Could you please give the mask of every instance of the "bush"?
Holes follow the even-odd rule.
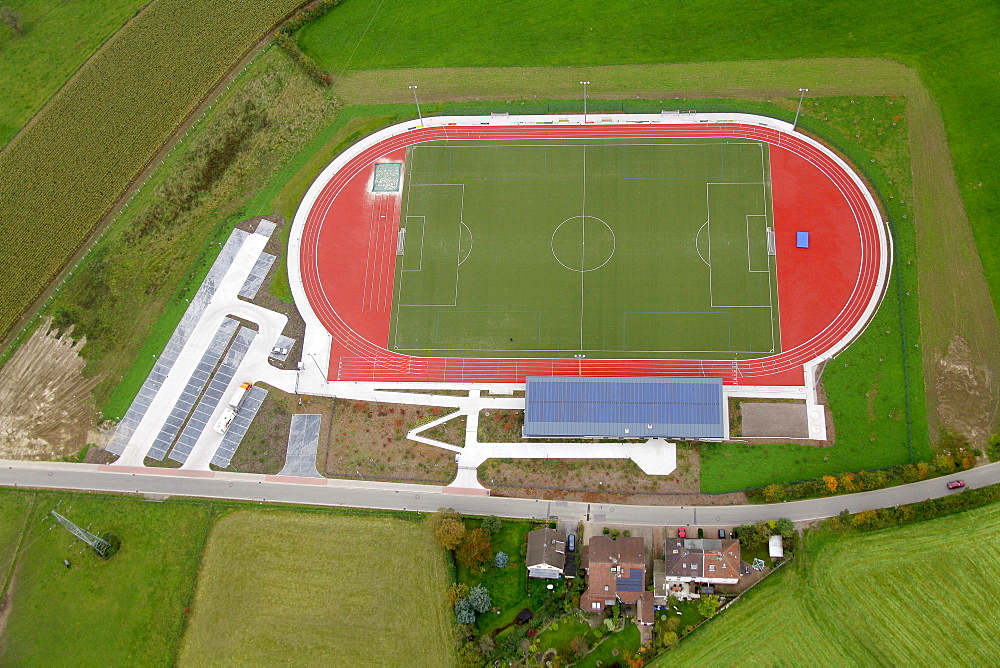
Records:
[[[604,527],[602,533],[604,534],[602,535],[608,536],[611,532],[611,531],[608,527]]]
[[[785,538],[791,538],[794,534],[795,529],[794,524],[789,518],[780,518],[775,521],[775,532]]]
[[[991,462],[1000,461],[1000,432],[991,436],[988,443],[986,452]]]
[[[467,600],[475,612],[484,613],[490,609],[492,605],[491,597],[487,589],[480,585],[472,589]]]
[[[495,555],[494,560],[494,567],[500,569],[504,568],[508,565],[509,559],[508,555],[504,552],[500,551]]]
[[[698,611],[703,617],[708,618],[714,616],[718,608],[719,600],[718,596],[714,595],[710,595],[708,596],[703,596],[698,603]]]
[[[475,611],[469,598],[466,598],[459,601],[455,604],[455,610],[458,624],[471,624],[475,623]]]
[[[484,519],[481,524],[481,528],[492,535],[496,535],[500,530],[502,526],[501,520],[495,516],[489,516]]]
[[[448,550],[454,550],[464,540],[466,529],[459,513],[450,508],[440,510],[436,513],[429,516],[426,521],[429,529],[436,540]]]
[[[478,567],[485,563],[490,557],[492,553],[491,539],[490,534],[478,527],[467,534],[461,544],[457,552],[457,559],[460,564],[472,568]]]

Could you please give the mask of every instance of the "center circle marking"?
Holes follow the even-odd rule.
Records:
[[[599,269],[608,263],[614,254],[616,247],[616,237],[611,227],[604,221],[594,216],[585,215],[571,217],[559,224],[553,232],[550,244],[553,256],[560,265],[569,270],[583,273]]]

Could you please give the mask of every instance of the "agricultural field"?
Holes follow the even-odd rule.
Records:
[[[269,665],[307,661],[311,664],[453,666],[452,613],[443,596],[448,584],[443,554],[422,525],[401,520],[273,511],[238,512],[219,521],[208,542],[190,620],[179,657],[179,665],[240,664]]]
[[[100,45],[146,4],[149,0],[113,0],[97,3],[54,3],[43,0],[22,0],[4,3],[20,16],[19,30],[0,23],[0,98],[6,102],[0,108],[0,150]]]
[[[67,261],[144,166],[223,75],[269,30],[299,4],[299,0],[270,0],[254,4],[252,10],[238,1],[193,3],[182,0],[156,0],[125,26],[45,105],[43,112],[0,153],[0,271],[0,333],[5,333]]]
[[[5,623],[0,636],[0,663],[9,665],[168,665],[174,660],[185,622],[185,610],[192,594],[206,536],[213,521],[213,509],[209,504],[155,503],[133,498],[3,491],[0,495],[0,553],[3,557],[4,577],[10,581]],[[56,507],[62,514],[97,533],[112,532],[122,540],[122,549],[107,562],[100,559],[46,515]]]
[[[305,77],[280,49],[271,48],[261,53],[159,168],[81,264],[47,309],[59,326],[74,325],[74,333],[88,337],[83,353],[88,362],[87,374],[101,378],[94,392],[97,406],[111,420],[123,415],[187,306],[213,262],[220,247],[238,221],[273,212],[269,198],[265,207],[250,202],[272,180],[274,173],[330,122],[336,104]]]
[[[820,537],[820,545],[810,545],[807,557],[761,584],[733,607],[660,660],[656,665],[777,665],[923,665],[944,654],[964,665],[989,665],[1000,650],[995,630],[1000,627],[1000,594],[989,577],[1000,570],[1000,558],[988,537],[1000,529],[1000,505],[995,504],[960,514],[871,533]]]

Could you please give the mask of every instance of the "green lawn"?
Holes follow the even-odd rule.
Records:
[[[329,665],[446,666],[454,664],[451,612],[444,599],[448,580],[442,551],[420,524],[392,518],[338,516],[326,513],[278,511],[248,511],[234,513],[218,522],[208,541],[190,621],[179,658],[180,665],[267,665],[301,663]]]
[[[946,655],[964,665],[988,665],[994,663],[1000,646],[996,631],[1000,626],[1000,592],[989,578],[1000,570],[1000,558],[990,538],[1000,529],[1000,503],[924,522],[863,534],[807,537],[808,558],[783,569],[663,658],[657,665],[927,665]]]
[[[634,655],[640,647],[640,634],[636,625],[629,621],[623,630],[608,637],[595,649],[574,665],[583,668],[596,668],[600,666],[610,666],[617,663],[625,666],[624,659],[626,655]]]
[[[51,95],[80,67],[89,56],[148,0],[103,0],[99,2],[52,2],[48,0],[13,0],[3,4],[22,15],[23,33],[18,35],[6,25],[0,24],[0,99],[5,101],[0,107],[0,150],[48,100]]]
[[[527,591],[528,580],[522,550],[526,545],[527,535],[531,530],[530,523],[514,520],[504,519],[500,530],[492,538],[492,553],[503,551],[509,556],[509,562],[506,568],[501,570],[492,567],[492,563],[488,563],[484,572],[478,573],[460,564],[458,566],[458,581],[472,588],[481,585],[488,589],[494,606],[500,608],[500,614],[486,613],[477,616],[476,627],[479,634],[486,633],[510,624],[523,608],[533,606]],[[466,520],[468,531],[479,527],[480,520]]]
[[[35,498],[16,567],[10,612],[2,637],[0,663],[7,665],[172,665],[186,620],[185,609],[190,603],[206,535],[213,521],[213,509],[207,504],[155,503],[136,498],[5,492],[0,493],[0,519],[5,520],[0,544],[6,551],[20,522],[27,499]],[[121,551],[107,562],[101,560],[45,515],[58,505],[60,512],[96,533],[111,532],[122,538]],[[69,570],[63,566],[64,558],[72,562]]]
[[[406,232],[405,252],[397,263],[391,348],[413,355],[564,356],[575,351],[602,357],[702,358],[757,357],[778,351],[777,290],[774,257],[767,252],[767,230],[772,229],[767,145],[742,139],[669,139],[629,140],[446,141],[422,143],[409,149],[401,224]]]

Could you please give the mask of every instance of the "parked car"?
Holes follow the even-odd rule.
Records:
[[[678,528],[677,534],[678,538],[686,538],[687,534],[686,529],[682,527],[683,528]]]
[[[576,548],[576,538],[575,534],[569,534],[568,539],[567,547],[569,552],[574,552]]]
[[[961,480],[954,480],[956,481],[951,481],[947,483],[947,487],[949,490],[961,488],[965,487],[965,482]]]
[[[719,529],[718,532],[718,538],[721,539],[725,539],[726,537],[726,531],[723,529]]]
[[[276,346],[272,348],[271,353],[272,355],[276,355],[283,356],[288,354],[289,348]]]

